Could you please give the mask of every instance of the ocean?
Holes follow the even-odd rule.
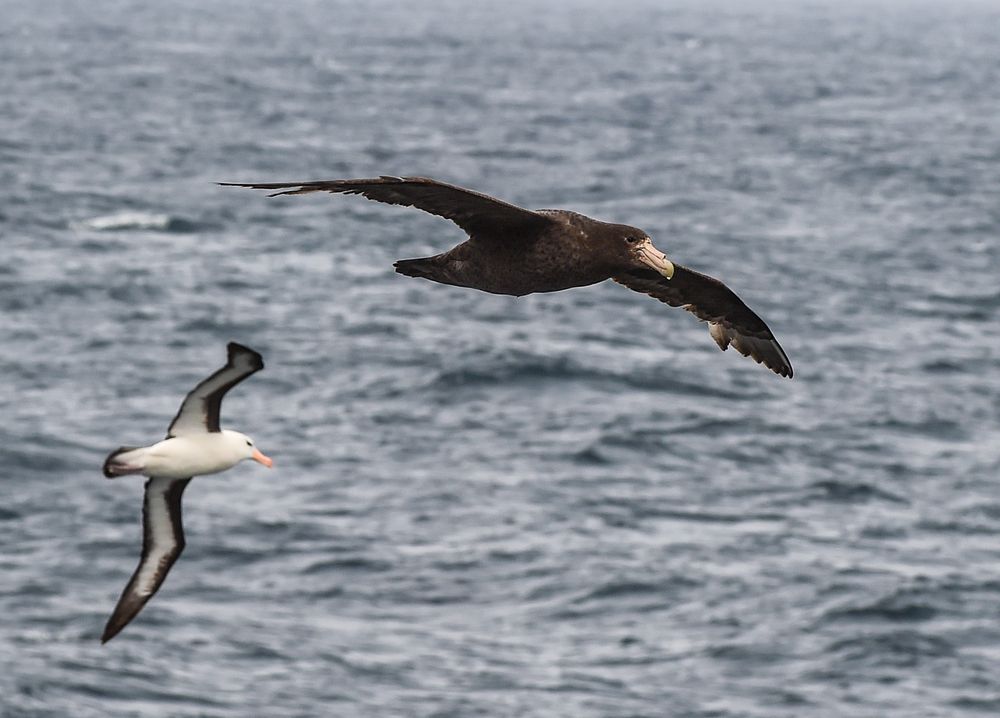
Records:
[[[769,718],[997,716],[1000,706],[1000,6],[997,2],[528,2],[169,2],[3,2],[0,26],[0,383],[0,715],[12,718],[319,716]],[[723,279],[770,325],[796,368],[790,382],[715,344],[694,317],[610,282],[553,294],[502,297],[395,275],[392,261],[442,252],[465,236],[447,220],[350,196],[277,197],[213,183],[374,177],[383,174],[432,176],[533,208],[563,208],[643,228],[673,260]],[[260,350],[267,367],[226,396],[221,423],[249,434],[276,463],[272,471],[251,463],[190,483],[184,498],[187,548],[158,593],[120,636],[102,647],[99,634],[139,556],[142,479],[104,480],[100,462],[115,446],[159,441],[186,391],[223,363],[228,340]]]

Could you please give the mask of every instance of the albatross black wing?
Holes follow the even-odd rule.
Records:
[[[652,270],[638,269],[614,276],[613,280],[633,290],[645,293],[671,306],[683,307],[708,324],[711,336],[724,351],[730,344],[741,354],[752,358],[781,376],[792,377],[793,371],[789,360],[766,324],[724,284],[718,280],[674,263],[674,275],[669,280]]]
[[[167,433],[168,438],[185,435],[220,431],[220,407],[222,399],[226,392],[241,381],[264,367],[261,355],[252,349],[236,343],[229,343],[227,347],[228,360],[226,365],[198,384],[185,398]]]
[[[190,479],[151,478],[146,482],[143,509],[143,541],[141,559],[105,627],[101,642],[105,643],[119,633],[138,613],[159,588],[173,564],[181,553],[185,545],[181,515],[181,496]]]
[[[527,232],[536,231],[549,225],[552,221],[543,215],[468,189],[423,177],[394,177],[384,176],[376,179],[356,179],[286,183],[219,183],[225,185],[278,191],[269,196],[324,192],[362,195],[368,199],[394,205],[410,206],[451,220],[474,238],[516,239]]]

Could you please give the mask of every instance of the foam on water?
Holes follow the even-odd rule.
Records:
[[[122,212],[114,214],[96,217],[72,224],[74,228],[92,229],[98,231],[147,230],[165,230],[170,226],[171,218],[165,214],[138,212]]]

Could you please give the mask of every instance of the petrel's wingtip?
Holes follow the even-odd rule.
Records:
[[[299,185],[291,185],[287,184],[279,185],[263,183],[246,183],[224,182],[215,182],[216,186],[239,187],[255,189],[274,189],[278,187],[298,187],[295,189],[288,189],[271,193],[266,196],[273,197],[288,194],[297,194],[304,193]]]

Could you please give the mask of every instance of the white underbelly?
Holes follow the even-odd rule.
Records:
[[[150,477],[181,478],[217,473],[230,468],[240,461],[242,457],[236,456],[221,440],[221,436],[209,434],[205,438],[179,437],[165,440],[147,448],[143,462],[143,474]],[[211,441],[215,437],[219,437],[220,441]]]

